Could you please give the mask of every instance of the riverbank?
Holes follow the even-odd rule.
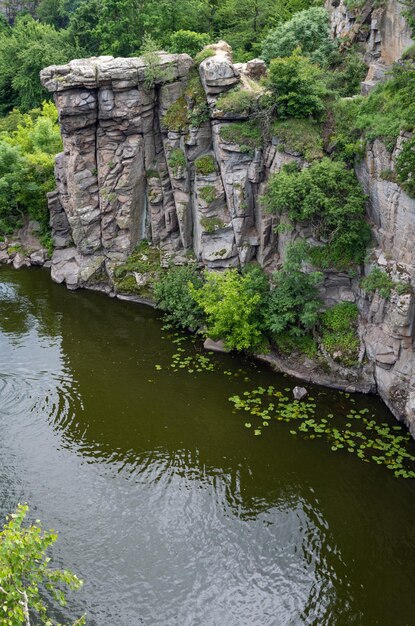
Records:
[[[277,372],[283,373],[302,381],[352,393],[377,393],[377,388],[372,365],[368,363],[361,363],[358,367],[348,368],[342,366],[337,363],[326,353],[323,358],[310,358],[302,354],[291,354],[287,356],[272,352],[265,354],[257,354],[251,355],[256,359],[269,365]],[[33,266],[51,270],[52,264],[46,251],[41,245],[34,234],[27,225],[18,235],[7,242],[0,243],[0,262],[11,265],[16,269]],[[156,303],[151,299],[117,291],[116,286],[98,280],[93,282],[87,282],[83,288],[102,293],[108,297],[156,308]]]

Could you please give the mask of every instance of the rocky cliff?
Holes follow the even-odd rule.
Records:
[[[376,84],[379,80],[383,80],[389,67],[396,61],[401,58],[402,54],[412,43],[411,32],[404,15],[404,6],[397,0],[366,0],[362,3],[357,2],[355,9],[349,8],[347,0],[326,0],[325,6],[330,15],[332,36],[339,39],[345,45],[356,44],[363,48],[365,61],[368,67],[368,74],[362,85],[362,93],[367,94]]]
[[[115,59],[103,57],[72,61],[69,65],[46,68],[41,75],[42,84],[54,95],[59,112],[64,148],[56,163],[57,190],[48,196],[55,249],[52,261],[52,278],[72,288],[86,286],[117,294],[116,270],[143,238],[161,248],[163,259],[181,263],[191,254],[206,268],[219,269],[241,266],[255,258],[266,269],[278,268],[288,244],[300,237],[312,242],[312,233],[299,226],[291,233],[277,232],[278,218],[263,214],[259,199],[270,175],[292,160],[306,166],[300,154],[288,151],[276,136],[265,147],[238,135],[238,126],[248,115],[223,113],[217,105],[219,96],[238,85],[249,91],[260,89],[258,81],[265,71],[265,64],[258,59],[245,64],[233,64],[230,47],[224,41],[209,47],[208,55],[197,69],[188,55],[157,54],[156,58]],[[344,300],[358,303],[360,314],[359,332],[362,344],[359,367],[346,369],[329,361],[330,373],[319,373],[316,364],[307,360],[298,365],[276,359],[278,367],[318,382],[368,391],[376,389],[398,418],[406,421],[415,436],[415,391],[413,338],[414,302],[413,290],[386,300],[377,295],[369,299],[359,288],[359,276],[327,270],[320,295],[327,306]],[[392,170],[401,141],[391,156],[379,140],[370,146],[356,172],[369,196],[368,214],[375,240],[365,272],[378,265],[399,281],[415,287],[415,201],[407,196],[397,184],[386,179],[383,172]],[[372,4],[367,45],[384,66],[400,51],[388,48],[388,18],[382,22],[384,30],[375,30]],[[341,2],[333,8],[333,26],[337,35],[351,29],[349,16]],[[381,49],[376,47],[381,32]]]

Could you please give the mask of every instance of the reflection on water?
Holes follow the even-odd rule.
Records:
[[[249,362],[242,365],[250,381],[222,376],[221,370],[191,374],[165,369],[174,351],[170,338],[162,339],[161,323],[154,311],[87,293],[72,294],[52,283],[45,272],[0,268],[0,511],[3,516],[20,501],[28,501],[34,514],[61,534],[54,554],[56,561],[75,570],[85,581],[85,586],[56,617],[69,620],[87,610],[90,625],[259,626],[413,624],[414,483],[396,480],[379,467],[366,465],[344,455],[332,455],[321,442],[302,441],[290,436],[285,424],[272,424],[264,438],[253,438],[226,398],[263,383],[291,387],[291,382]],[[322,389],[315,392],[321,404],[342,412],[345,399]],[[212,357],[235,373],[242,361],[228,355]],[[368,404],[384,419],[388,412],[377,399],[361,398],[357,402]],[[164,365],[162,372],[155,372],[155,363]]]

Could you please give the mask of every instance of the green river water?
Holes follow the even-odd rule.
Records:
[[[227,399],[264,384],[290,390],[297,382],[233,355],[210,355],[213,371],[184,368],[175,372],[168,366],[177,348],[156,311],[85,291],[72,293],[52,282],[44,270],[13,270],[2,266],[0,270],[0,511],[2,520],[21,501],[28,501],[32,515],[60,533],[53,555],[56,563],[73,569],[86,582],[82,591],[70,597],[68,609],[55,611],[55,618],[70,621],[85,612],[90,626],[277,626],[324,625],[401,626],[415,624],[415,480],[396,479],[386,468],[362,461],[344,451],[332,452],[326,442],[291,435],[289,424],[274,422],[257,438],[245,425],[246,419]],[[396,423],[378,398],[360,396],[350,399],[334,391],[314,388],[317,410],[346,415],[351,406],[368,408],[381,420]],[[187,356],[205,355],[199,342],[190,338],[180,345]]]

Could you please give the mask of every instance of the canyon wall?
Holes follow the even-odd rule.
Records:
[[[270,175],[287,163],[297,161],[302,168],[308,166],[299,154],[288,150],[276,136],[265,146],[244,143],[226,129],[247,119],[246,115],[225,114],[216,106],[219,96],[238,85],[248,90],[260,89],[258,81],[267,69],[262,61],[256,59],[246,64],[233,64],[230,47],[223,41],[210,47],[210,55],[196,68],[189,56],[158,53],[156,59],[103,57],[71,61],[68,65],[48,67],[41,74],[42,83],[54,96],[59,112],[64,148],[56,162],[57,190],[48,195],[55,252],[52,259],[52,277],[70,288],[87,287],[117,294],[116,270],[143,238],[160,247],[163,263],[184,263],[191,254],[203,266],[215,270],[241,266],[256,259],[268,272],[279,267],[288,245],[300,237],[313,244],[312,231],[299,225],[290,233],[275,230],[281,218],[264,214],[259,201]],[[415,201],[407,196],[395,182],[385,179],[384,172],[393,172],[395,158],[405,137],[401,137],[392,156],[379,140],[370,145],[356,172],[368,195],[368,215],[374,239],[366,267],[352,274],[326,270],[320,294],[326,306],[343,301],[356,302],[360,311],[359,332],[362,345],[358,367],[347,369],[328,359],[325,373],[319,370],[320,365],[305,358],[302,364],[278,360],[278,367],[318,382],[355,390],[378,391],[398,419],[406,421],[415,436],[414,320],[415,254]],[[359,286],[361,275],[376,266],[386,269],[392,278],[408,284],[408,292],[401,295],[393,291],[390,299],[364,295]],[[168,121],[172,108],[179,117],[186,110],[187,122],[172,128]],[[346,26],[339,23],[340,2],[333,14],[333,24],[344,33]],[[382,64],[387,62],[388,35],[382,35]],[[371,33],[374,18],[370,12]]]

